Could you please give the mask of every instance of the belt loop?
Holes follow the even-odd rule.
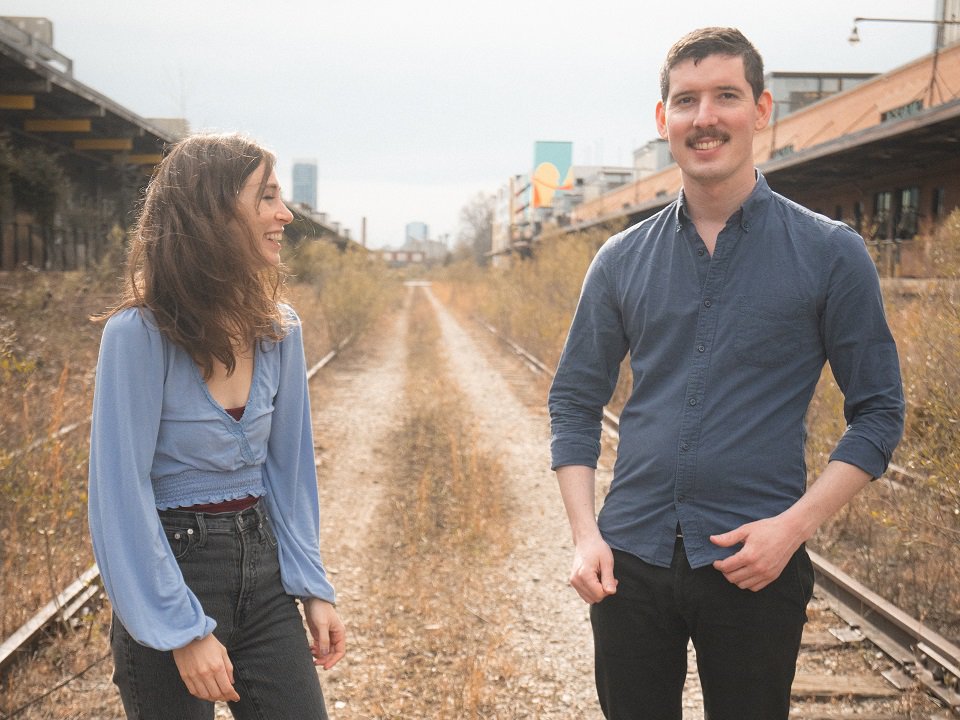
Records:
[[[193,514],[197,525],[198,539],[197,538],[198,547],[204,547],[207,539],[207,530],[204,516],[202,512],[198,512]]]
[[[264,525],[267,521],[266,513],[261,500],[255,505],[255,509],[258,521],[258,530],[260,541],[265,542],[267,538],[267,533],[264,527]]]

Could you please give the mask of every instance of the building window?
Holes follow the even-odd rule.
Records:
[[[900,190],[895,225],[895,239],[913,239],[919,232],[919,187],[911,187]]]
[[[889,191],[875,193],[874,199],[873,220],[873,226],[871,235],[871,239],[887,239],[890,235],[890,223],[893,198],[893,193]]]
[[[854,230],[858,233],[862,234],[863,230],[863,202],[860,200],[856,200],[853,207]]]
[[[835,208],[834,219],[842,221],[843,219],[843,209],[842,205],[836,205]]]
[[[942,187],[938,187],[933,189],[931,207],[931,217],[935,222],[941,219],[945,212],[945,189]]]

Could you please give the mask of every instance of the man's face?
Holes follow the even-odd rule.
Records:
[[[656,111],[658,131],[668,142],[673,156],[683,172],[685,182],[695,181],[705,185],[715,185],[731,179],[747,181],[753,174],[753,136],[767,125],[771,112],[772,98],[767,90],[756,101],[745,75],[742,57],[710,54],[696,65],[692,59],[677,64],[669,73],[669,94],[665,102],[659,102]]]

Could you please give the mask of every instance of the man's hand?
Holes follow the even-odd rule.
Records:
[[[304,612],[309,630],[312,638],[311,651],[314,657],[314,664],[328,670],[334,666],[345,654],[345,627],[335,608],[331,603],[316,598],[306,598],[304,602]]]
[[[573,565],[570,577],[570,583],[584,601],[591,604],[597,603],[616,592],[618,582],[613,574],[614,562],[612,551],[598,532],[595,536],[576,545]]]
[[[777,516],[745,524],[731,531],[710,537],[711,542],[722,547],[730,547],[742,542],[743,546],[736,554],[712,564],[732,583],[741,589],[760,590],[778,577],[796,550],[815,533],[819,526],[842,507],[871,480],[870,475],[862,469],[842,461],[830,461],[822,474],[792,506]]]
[[[233,666],[226,649],[212,633],[183,647],[172,650],[173,656],[181,677],[189,692],[196,697],[208,701],[239,701],[240,698],[234,687]]]
[[[575,550],[573,566],[570,577],[570,583],[585,602],[593,604],[616,592],[617,582],[613,573],[614,560],[611,549],[603,539],[597,525],[594,508],[595,471],[592,467],[571,465],[558,467],[556,471],[559,486],[572,531]]]
[[[803,542],[803,538],[778,517],[748,523],[726,533],[710,536],[711,542],[721,547],[729,547],[742,543],[743,547],[732,556],[714,562],[713,567],[724,574],[726,579],[741,589],[759,591],[778,578],[790,559]]]

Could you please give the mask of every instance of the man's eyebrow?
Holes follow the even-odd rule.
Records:
[[[727,84],[715,86],[709,89],[716,91],[724,91],[745,92],[744,88],[734,84],[732,85]],[[672,92],[671,90],[670,96],[678,96],[698,92],[698,90],[694,88],[687,88],[681,87]]]

